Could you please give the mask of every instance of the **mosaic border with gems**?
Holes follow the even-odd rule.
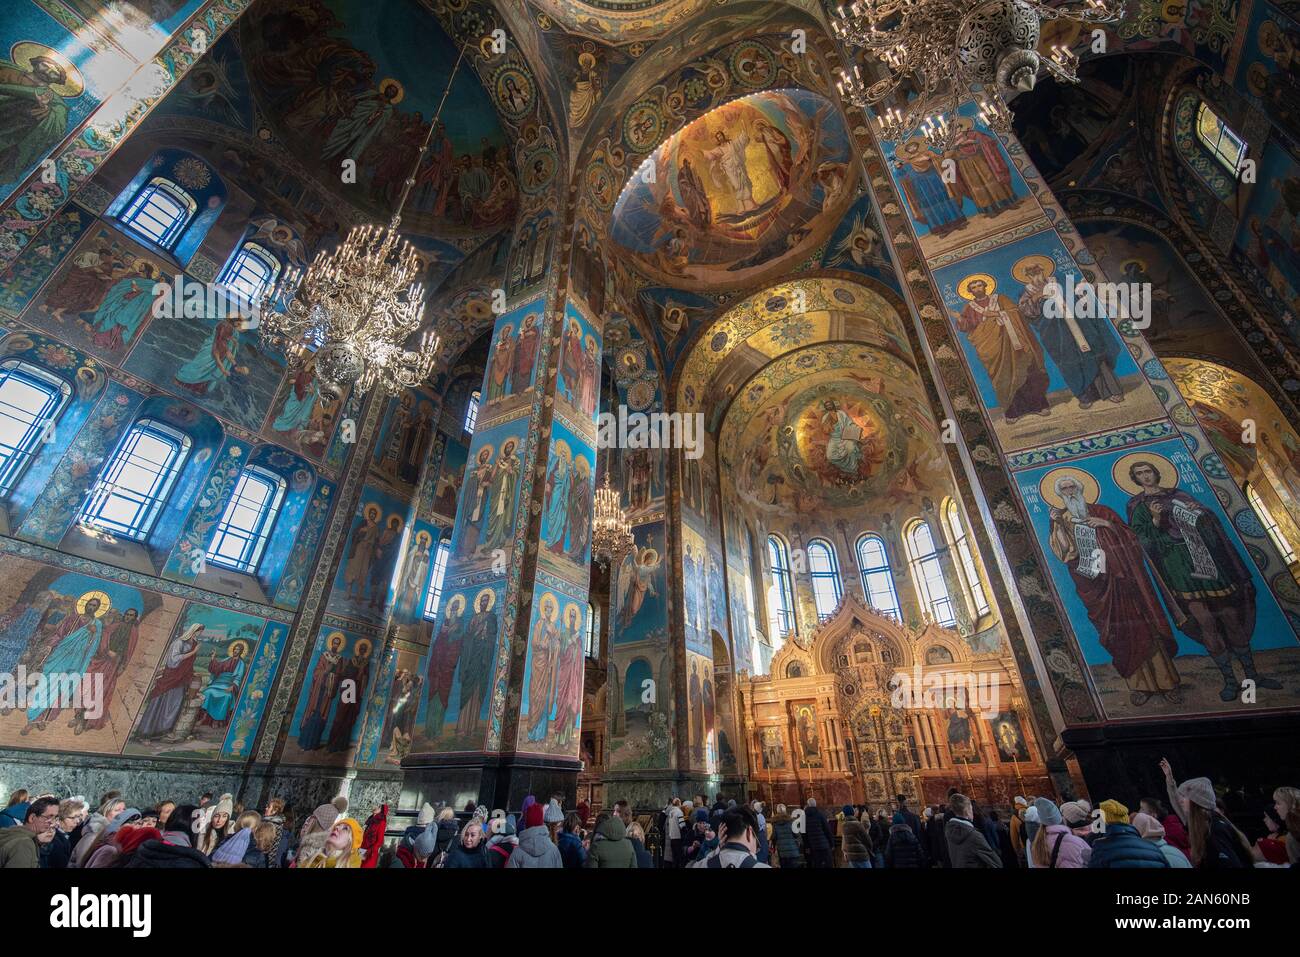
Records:
[[[1093,455],[1101,452],[1176,436],[1177,432],[1172,422],[1165,418],[1138,425],[1078,438],[1070,441],[1012,453],[1006,457],[1007,464],[1013,472],[1046,464]]]

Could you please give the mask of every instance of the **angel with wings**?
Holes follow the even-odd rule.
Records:
[[[623,629],[629,626],[641,608],[646,598],[656,596],[655,575],[662,561],[658,552],[652,547],[634,549],[625,556],[619,571],[618,580],[617,606],[619,610],[619,624]]]

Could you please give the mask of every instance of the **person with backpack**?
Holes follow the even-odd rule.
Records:
[[[792,819],[785,804],[777,804],[772,820],[773,830],[773,839],[779,868],[804,868],[804,859],[801,849],[800,836],[794,832]]]
[[[892,824],[889,830],[884,853],[884,862],[886,867],[891,868],[919,869],[924,867],[923,849],[902,812],[894,813]]]
[[[757,861],[757,835],[758,823],[754,812],[748,806],[739,805],[727,809],[723,814],[719,826],[719,847],[703,858],[692,863],[688,867],[713,869],[734,868],[746,869],[755,868],[771,869],[769,865]]]
[[[1059,808],[1047,798],[1037,798],[1033,804],[1038,813],[1039,827],[1030,846],[1030,852],[1034,867],[1054,869],[1071,869],[1088,868],[1093,849],[1087,842],[1078,836],[1065,824]]]
[[[490,865],[486,853],[487,848],[482,839],[483,835],[482,825],[474,821],[463,828],[460,837],[439,861],[433,865],[448,869],[487,869]]]

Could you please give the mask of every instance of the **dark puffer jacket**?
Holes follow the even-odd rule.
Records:
[[[945,828],[951,868],[1002,868],[1002,862],[999,854],[990,848],[982,833],[975,829],[972,822],[953,817],[946,820]]]
[[[200,852],[187,846],[170,844],[157,840],[150,840],[141,845],[125,866],[131,868],[192,869],[211,868],[212,864],[207,857]]]
[[[772,819],[773,831],[773,840],[779,864],[783,868],[800,868],[804,866],[804,860],[802,855],[799,836],[793,832],[791,816],[787,814],[776,814]]]
[[[885,863],[888,868],[899,868],[918,869],[923,867],[923,857],[921,847],[914,833],[905,822],[891,826],[887,845],[885,851]]]
[[[829,822],[820,808],[815,806],[805,809],[805,820],[806,828],[805,839],[809,850],[813,852],[827,851],[831,849],[833,841],[833,835]]]
[[[1142,838],[1134,827],[1128,824],[1108,823],[1103,834],[1093,841],[1089,868],[1166,868],[1170,866],[1164,855],[1155,844]]]

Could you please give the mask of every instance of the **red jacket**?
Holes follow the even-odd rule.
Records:
[[[1183,824],[1176,814],[1171,813],[1161,822],[1165,830],[1165,841],[1177,848],[1190,858],[1190,842]]]

